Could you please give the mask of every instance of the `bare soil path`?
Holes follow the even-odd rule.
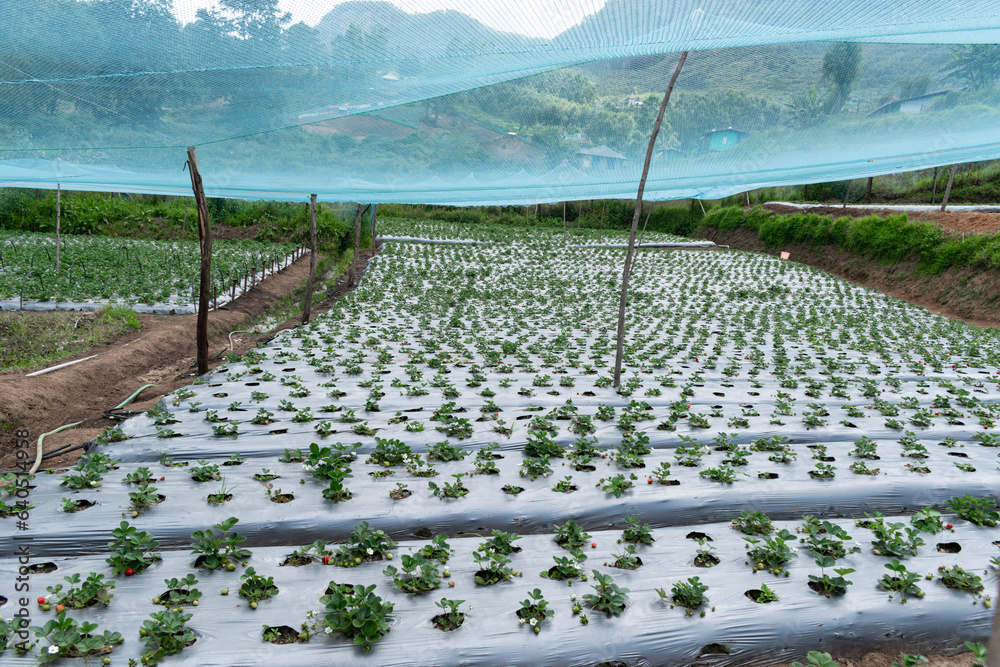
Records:
[[[104,411],[117,406],[144,384],[156,385],[143,391],[125,409],[146,411],[165,395],[191,382],[196,372],[195,314],[185,315],[140,315],[141,329],[126,333],[113,342],[93,348],[58,363],[97,354],[96,358],[40,376],[26,377],[24,369],[0,373],[0,414],[24,419],[33,452],[38,436],[70,423],[83,422],[78,426],[45,438],[43,449],[47,452],[66,444],[79,444],[94,438],[115,422],[103,416]],[[269,277],[235,300],[209,314],[209,351],[212,369],[222,363],[230,349],[229,333],[246,327],[247,323],[264,312],[278,299],[304,284],[308,276],[309,257],[305,256],[275,275]],[[15,432],[0,437],[0,470],[15,470]],[[242,354],[272,334],[233,334],[233,353]],[[346,280],[341,276],[325,300],[313,304],[314,314],[328,309],[330,301],[346,292]],[[43,468],[56,468],[74,464],[83,451],[77,451],[44,460]],[[277,327],[274,331],[298,325],[299,319],[295,318]],[[371,250],[361,252],[362,266],[366,266]]]

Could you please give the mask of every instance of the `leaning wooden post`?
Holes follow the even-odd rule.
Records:
[[[946,208],[950,195],[951,190],[958,165],[956,164],[952,166],[952,167],[942,202],[940,209],[940,211],[944,212]]]
[[[357,209],[355,221],[354,250],[350,267],[348,286],[353,288],[355,284],[355,267],[358,260],[358,256],[360,249],[360,236],[361,218],[363,214],[363,206],[360,202]]]
[[[850,178],[847,182],[842,208],[846,210],[846,206],[849,197],[851,184]]]
[[[614,377],[614,385],[617,389],[620,385],[621,368],[623,359],[624,331],[629,278],[642,204],[645,184],[647,177],[655,144],[671,93],[684,63],[688,55],[688,51],[683,52],[670,80],[659,110],[652,132],[646,153],[644,165],[639,184],[629,241],[623,272],[617,332],[617,344]]]
[[[372,250],[373,256],[376,249],[376,245],[375,238],[376,240],[377,220],[377,210],[378,204],[372,204],[371,225],[371,234]]]
[[[210,268],[212,248],[212,237],[209,216],[202,181],[198,167],[195,147],[187,147],[188,158],[187,165],[189,169],[194,194],[196,202],[201,256],[199,298],[196,329],[198,374],[208,373],[208,329],[207,325],[210,293]]]
[[[57,184],[57,197],[56,220],[56,226],[55,230],[56,240],[56,273],[58,277],[60,273],[60,233],[61,211],[61,184]]]
[[[935,167],[933,172],[932,185],[932,196],[931,203],[933,206],[936,196],[936,189],[938,173],[938,167]]]
[[[310,266],[306,289],[304,307],[302,317],[302,323],[305,324],[309,321],[313,293],[316,264],[317,238],[316,226],[317,210],[317,194],[310,194],[310,248],[311,252],[310,261]]]
[[[867,183],[867,201],[870,205],[872,199],[873,179],[875,177],[869,177]]]

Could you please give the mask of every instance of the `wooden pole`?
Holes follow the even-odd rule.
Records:
[[[195,147],[187,147],[188,164],[197,211],[201,257],[199,299],[196,330],[198,374],[208,373],[208,329],[207,325],[210,293],[210,271],[212,247],[212,238],[209,214],[205,197],[202,180],[198,166]]]
[[[846,205],[849,197],[851,184],[851,180],[849,179],[846,186],[844,198],[842,208],[846,210]]]
[[[313,294],[316,264],[317,240],[316,224],[317,212],[317,194],[310,194],[310,247],[311,251],[310,262],[310,268],[307,283],[304,306],[302,317],[302,324],[309,322]]]
[[[184,216],[182,224],[182,234],[181,239],[186,241],[186,219],[187,221],[189,203],[185,200],[185,207]]]
[[[61,184],[57,184],[57,197],[56,220],[56,271],[58,277],[60,273],[60,234],[61,212]]]
[[[991,635],[987,642],[987,667],[1000,667],[1000,605],[994,604],[994,609],[992,629]]]
[[[932,198],[931,203],[933,206],[936,196],[936,189],[938,173],[938,167],[935,167],[933,172],[932,185]]]
[[[867,183],[867,201],[870,205],[872,199],[873,179],[875,177],[869,177]]]
[[[377,216],[377,210],[378,204],[376,203],[372,204],[371,225],[371,232],[372,252],[374,256],[376,250],[376,246]]]
[[[564,241],[565,243],[566,231],[566,203],[564,200],[563,205],[563,225],[564,237]]]
[[[942,202],[940,209],[940,211],[944,212],[946,208],[950,195],[951,190],[958,165],[956,164],[952,166],[952,167]]]
[[[614,385],[617,389],[620,385],[621,369],[623,358],[625,315],[628,291],[628,284],[632,262],[645,185],[657,136],[674,86],[688,54],[686,50],[681,55],[678,63],[672,75],[660,107],[651,135],[639,184],[629,241],[622,277],[622,289],[620,299],[617,332],[617,343],[614,376]]]
[[[359,202],[356,214],[355,223],[355,228],[354,251],[350,267],[348,287],[354,287],[356,275],[356,266],[360,249],[360,236],[361,218],[363,214],[363,205]]]

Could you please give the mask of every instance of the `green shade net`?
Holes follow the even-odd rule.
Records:
[[[222,0],[206,10],[162,0],[8,0],[0,5],[0,186],[180,194],[191,192],[184,148],[196,145],[208,196],[304,200],[313,192],[326,201],[419,202],[466,205],[634,197],[658,104],[681,51],[691,52],[676,86],[650,167],[646,199],[713,198],[761,186],[848,179],[998,157],[1000,145],[1000,5],[993,0],[764,0],[758,1],[520,0],[510,3],[469,3],[471,16],[429,0],[406,3],[301,1],[286,15],[275,0]],[[323,17],[308,26],[299,16]]]

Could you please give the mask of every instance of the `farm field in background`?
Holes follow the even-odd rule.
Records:
[[[71,470],[37,475],[31,483],[32,588],[52,607],[84,580],[97,603],[64,611],[32,609],[43,661],[81,649],[150,663],[172,653],[200,665],[259,660],[264,651],[272,664],[304,664],[316,659],[383,664],[430,663],[588,664],[607,660],[685,665],[708,653],[729,653],[731,665],[802,661],[809,650],[956,650],[987,638],[1000,558],[997,506],[1000,400],[999,333],[958,323],[801,265],[738,251],[639,251],[631,281],[622,387],[614,389],[611,376],[623,250],[597,244],[626,238],[616,231],[533,229],[391,219],[378,222],[383,235],[480,241],[483,246],[386,242],[356,289],[323,315],[239,356],[111,432]],[[3,559],[1,581],[13,581],[17,561]],[[17,501],[8,497],[3,511],[14,521]],[[29,664],[7,649],[3,664]]]

